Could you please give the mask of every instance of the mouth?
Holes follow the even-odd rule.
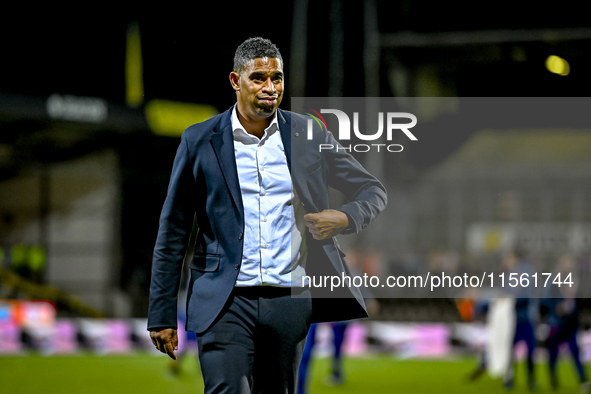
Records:
[[[277,97],[275,96],[263,96],[265,97],[260,97],[259,100],[260,102],[269,106],[271,106],[275,105],[277,101]]]

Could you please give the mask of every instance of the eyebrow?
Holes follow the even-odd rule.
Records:
[[[257,71],[249,74],[250,77],[255,76],[262,76],[267,75],[267,73],[258,71]],[[282,76],[283,78],[283,72],[279,71],[277,71],[273,73],[272,76]]]

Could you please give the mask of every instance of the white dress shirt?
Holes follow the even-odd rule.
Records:
[[[304,212],[293,188],[276,114],[261,139],[246,132],[237,115],[237,104],[232,111],[232,122],[235,156],[244,210],[245,225],[242,263],[235,286],[253,286],[268,285],[286,287],[303,285],[302,280],[305,273],[306,252],[305,243],[305,227],[303,219]]]

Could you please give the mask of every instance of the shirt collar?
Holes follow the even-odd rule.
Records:
[[[243,139],[245,135],[249,137],[258,141],[259,139],[255,136],[248,133],[247,132],[241,123],[238,117],[237,110],[237,103],[232,110],[232,115],[231,119],[234,138],[235,140],[239,136]],[[267,138],[279,129],[278,121],[277,116],[277,110],[276,110],[272,120],[268,127],[264,131],[261,141]]]

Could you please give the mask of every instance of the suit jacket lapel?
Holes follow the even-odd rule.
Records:
[[[278,120],[279,128],[286,155],[286,158],[289,170],[292,171],[291,162],[291,148],[292,143],[291,132],[292,134],[291,125],[291,116],[278,108]]]
[[[235,157],[231,117],[232,112],[230,108],[224,115],[218,124],[214,128],[211,138],[211,142],[224,177],[224,179],[234,202],[242,216],[244,211]]]
[[[286,155],[288,166],[290,170],[293,185],[299,198],[308,212],[316,212],[316,207],[311,198],[308,187],[305,170],[305,162],[306,136],[303,125],[293,122],[293,118],[290,113],[286,111],[278,110],[278,119],[280,132]]]

